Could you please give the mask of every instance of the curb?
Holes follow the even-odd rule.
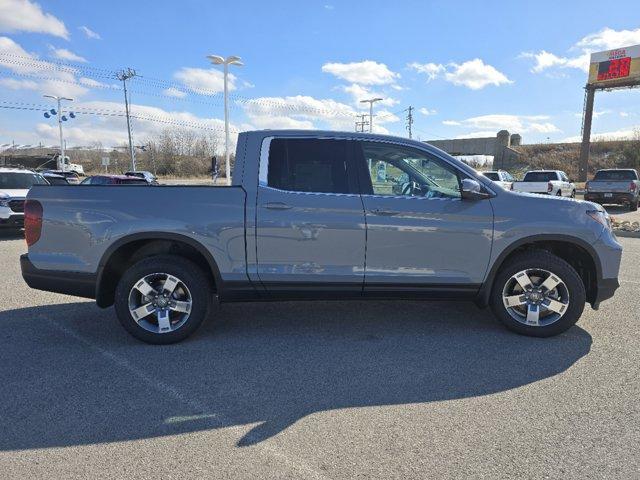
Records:
[[[633,231],[617,230],[613,230],[613,232],[617,237],[634,238],[640,238],[640,231]]]

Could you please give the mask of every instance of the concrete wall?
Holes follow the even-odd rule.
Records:
[[[442,140],[430,140],[426,142],[452,155],[494,155],[497,137],[489,137],[485,138],[458,139]]]

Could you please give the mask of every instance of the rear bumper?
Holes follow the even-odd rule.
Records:
[[[37,269],[29,259],[27,254],[23,254],[20,258],[21,269],[23,278],[30,287],[35,289],[94,299],[96,296],[96,274]]]
[[[638,200],[638,196],[632,193],[614,192],[606,193],[608,192],[587,192],[584,196],[584,200],[604,204],[616,204],[620,205],[625,204],[630,204]]]
[[[10,216],[7,218],[0,218],[0,228],[24,228],[24,215],[20,214],[15,214]]]

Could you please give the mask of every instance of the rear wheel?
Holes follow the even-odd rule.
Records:
[[[631,202],[629,205],[629,210],[632,211],[636,211],[638,210],[639,200],[634,201],[636,202]]]
[[[500,321],[509,329],[521,334],[539,337],[549,337],[563,332],[576,323],[583,311],[586,299],[584,284],[575,269],[564,260],[546,251],[540,250],[532,250],[518,255],[501,268],[495,280],[490,299],[491,308]]]
[[[153,344],[166,344],[178,342],[190,335],[198,328],[207,315],[211,301],[211,288],[210,283],[203,271],[191,261],[179,256],[167,255],[159,255],[140,260],[126,271],[119,282],[115,294],[115,308],[119,321],[127,331],[140,340]]]

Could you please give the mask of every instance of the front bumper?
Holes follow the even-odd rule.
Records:
[[[29,259],[27,254],[23,254],[20,258],[21,269],[23,278],[29,287],[36,289],[41,290],[87,298],[96,299],[96,275],[89,273],[37,269]]]
[[[628,205],[638,200],[638,198],[635,194],[631,193],[618,192],[618,193],[613,192],[609,193],[603,192],[586,192],[583,198],[587,201],[590,201],[602,204]]]

